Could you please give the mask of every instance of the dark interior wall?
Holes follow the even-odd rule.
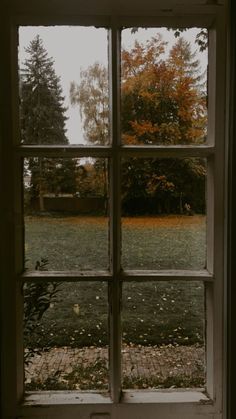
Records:
[[[228,331],[228,343],[227,358],[228,362],[227,387],[227,398],[228,402],[227,409],[227,419],[235,419],[236,417],[235,385],[236,377],[236,337],[235,333],[236,325],[236,306],[235,302],[236,294],[236,259],[235,255],[236,249],[236,120],[235,116],[236,112],[236,82],[235,80],[236,74],[236,5],[235,0],[231,0],[229,7],[229,73],[229,135],[230,139],[229,144],[229,166],[228,195],[229,199],[228,222],[228,245],[227,254],[228,278],[227,301]]]
[[[10,75],[7,74],[7,68],[6,63],[10,62],[10,54],[7,41],[9,39],[8,20],[6,13],[6,1],[4,0],[0,4],[0,45],[1,55],[0,78],[0,354],[1,358],[0,369],[0,373],[3,374],[5,362],[1,341],[5,337],[7,325],[3,315],[3,302],[7,292],[6,287],[6,281],[4,281],[7,277],[3,261],[6,260],[10,260],[10,254],[13,253],[13,248],[8,239],[4,243],[2,239],[3,235],[10,231],[9,214],[6,210],[9,200],[9,193],[7,192],[11,187],[11,175],[8,179],[4,174],[6,168],[3,164],[3,161],[7,162],[6,142],[11,136],[9,131],[10,113],[10,96],[11,86]],[[0,391],[1,409],[3,409],[3,405],[6,401],[7,397],[5,386],[5,382],[1,378],[0,385]],[[9,162],[9,172],[12,172],[11,162]],[[0,417],[3,418],[3,417],[0,410]],[[7,198],[2,199],[3,196]]]
[[[236,402],[234,394],[236,377],[236,336],[235,332],[236,326],[236,245],[236,116],[236,82],[235,84],[236,71],[236,0],[230,0],[229,25],[230,25],[229,38],[230,43],[229,56],[229,92],[230,96],[229,101],[229,131],[230,135],[229,154],[229,175],[228,190],[229,194],[228,229],[228,245],[226,257],[228,261],[228,275],[227,300],[228,332],[227,338],[228,346],[227,350],[228,368],[228,373],[226,378],[227,386],[227,419],[236,419]],[[5,135],[3,126],[4,116],[5,96],[7,88],[6,81],[3,77],[4,73],[4,64],[1,71],[0,90],[0,154],[3,154],[2,140]],[[1,37],[1,30],[4,19],[4,11],[1,9],[6,1],[0,1],[0,39]],[[0,265],[0,277],[3,278],[4,274]],[[2,258],[4,253],[2,245],[0,256]],[[3,186],[0,190],[0,196],[3,196]],[[3,177],[1,173],[2,168],[0,166],[0,179]],[[0,227],[4,228],[2,219]],[[4,393],[0,387],[0,395]],[[1,57],[6,56],[6,53],[1,55]],[[0,40],[0,45],[3,43]]]

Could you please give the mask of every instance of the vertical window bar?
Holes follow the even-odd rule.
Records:
[[[214,195],[214,282],[213,328],[214,332],[214,355],[213,359],[214,365],[214,373],[213,377],[214,387],[214,397],[217,409],[222,409],[224,382],[223,378],[224,358],[225,342],[223,338],[224,301],[223,294],[224,296],[225,260],[224,256],[225,244],[225,236],[224,232],[225,222],[225,194],[227,188],[225,182],[226,178],[225,169],[226,155],[225,130],[226,126],[225,115],[225,84],[226,68],[225,64],[226,60],[225,47],[226,43],[224,21],[218,13],[216,21],[215,40],[216,38],[216,48],[213,43],[211,49],[215,50],[215,62],[213,62],[215,69],[215,147],[214,170],[214,182],[215,186]]]
[[[16,359],[17,371],[16,369],[17,379],[17,400],[20,401],[22,399],[24,390],[24,358],[23,329],[24,305],[22,291],[22,287],[18,280],[18,275],[22,273],[24,268],[24,208],[23,185],[24,162],[21,156],[17,155],[16,148],[13,159],[14,165],[14,232],[14,254],[15,288],[16,314]],[[13,88],[12,97],[12,142],[16,147],[19,146],[20,138],[19,111],[20,111],[19,94],[19,87],[20,81],[19,79],[18,58],[19,38],[18,27],[14,26],[11,31],[12,37],[12,84]]]
[[[212,399],[214,397],[213,390],[213,374],[214,368],[213,364],[214,352],[213,339],[214,341],[213,328],[213,304],[214,292],[212,284],[205,284],[205,310],[206,328],[205,332],[206,346],[206,386],[207,392]],[[207,164],[207,189],[206,193],[207,203],[206,208],[207,206],[207,269],[210,273],[214,273],[214,204],[214,161],[214,157],[209,157]]]
[[[110,346],[109,350],[110,370],[110,384],[111,396],[114,402],[119,402],[121,393],[121,332],[120,309],[121,283],[119,280],[120,267],[121,239],[120,233],[121,229],[120,200],[120,158],[119,154],[120,138],[119,116],[120,112],[120,31],[115,28],[109,30],[109,78],[110,106],[111,112],[110,119],[112,146],[112,157],[110,161],[110,200],[111,204],[110,213],[110,262],[113,275],[113,280],[109,285],[109,297],[110,311],[109,315],[110,327]]]
[[[215,156],[210,156],[207,161],[207,171],[206,194],[206,202],[207,238],[207,269],[210,273],[214,273],[214,242],[215,238],[214,227],[215,219],[214,221],[215,191]],[[214,343],[213,323],[214,291],[213,286],[209,284],[205,284],[205,328],[206,350],[205,354],[206,358],[206,389],[209,397],[213,398],[214,396],[213,380],[214,362],[214,348],[213,341]],[[208,115],[207,143],[211,145],[215,145],[215,65],[215,30],[210,30],[208,33],[208,84],[207,99],[208,107],[207,111]]]

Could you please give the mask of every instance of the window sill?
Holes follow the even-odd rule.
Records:
[[[186,403],[212,404],[212,402],[203,391],[202,389],[189,390],[189,389],[174,390],[161,390],[145,391],[141,390],[137,391],[124,391],[121,400],[121,404],[140,404],[181,403]],[[113,404],[113,403],[108,393],[83,392],[65,391],[46,391],[40,392],[28,392],[25,397],[23,404],[25,406],[53,405],[82,404]]]
[[[131,391],[131,390],[123,392],[122,403],[156,403],[158,404],[163,403],[193,403],[208,404],[212,404],[212,402],[209,398],[204,392],[203,389],[182,389],[178,390],[174,389],[168,390],[161,390],[145,391],[141,390],[137,391]]]

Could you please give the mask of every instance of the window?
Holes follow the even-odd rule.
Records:
[[[3,271],[7,280],[2,288],[7,296],[2,309],[9,315],[9,328],[3,329],[6,384],[6,413],[21,417],[43,416],[48,417],[121,417],[204,418],[221,417],[223,376],[222,350],[223,331],[224,245],[224,98],[222,83],[224,70],[224,35],[216,6],[206,10],[203,5],[196,13],[171,15],[170,11],[158,13],[150,19],[150,10],[141,17],[105,17],[78,10],[75,17],[54,17],[49,8],[45,8],[46,19],[17,18],[11,29],[12,56],[8,63],[12,70],[12,124],[8,123],[9,139],[3,143],[8,162],[3,161],[4,182],[9,181],[5,203],[7,213],[12,215],[3,232],[6,243]],[[81,66],[83,51],[76,39],[77,35],[91,43],[92,53],[84,54],[89,60],[80,73],[80,80],[70,84],[70,101],[75,104],[74,115],[70,114],[66,132],[63,96],[55,68],[55,63],[48,52],[50,39],[57,39],[66,70],[71,66],[68,50],[77,48]],[[71,361],[37,382],[31,371],[38,358],[45,359],[62,350]],[[201,70],[184,37],[194,39],[200,32],[207,36],[208,52],[202,59]],[[184,29],[183,36],[165,46],[165,40],[171,38],[175,27]],[[36,52],[42,65],[36,75],[32,67]],[[35,35],[25,54],[22,46],[29,45],[27,31]],[[74,116],[79,128],[72,133],[70,121]],[[79,109],[82,115],[83,129],[78,117]],[[103,54],[102,65],[95,57]],[[63,32],[64,41],[61,45],[58,38]]]

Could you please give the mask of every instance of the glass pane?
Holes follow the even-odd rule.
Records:
[[[108,88],[108,55],[107,30],[102,28],[71,26],[55,26],[51,27],[33,26],[19,27],[19,51],[20,115],[21,141],[25,144],[48,144],[52,145],[59,144],[78,144],[85,145],[92,144],[105,145],[109,143],[109,124],[108,119],[109,111]]]
[[[122,353],[123,375],[123,388],[134,389],[203,387],[205,383],[205,352],[204,337],[205,333],[204,286],[201,282],[174,281],[170,282],[148,282],[142,283],[123,283],[123,310],[122,314],[123,330],[123,348]]]
[[[206,163],[204,159],[191,158],[183,159],[155,159],[129,158],[122,161],[122,266],[126,269],[204,269],[206,261],[206,206],[205,199]]]
[[[105,283],[92,282],[58,284],[54,283],[43,283],[31,282],[24,284],[24,336],[25,350],[24,354],[25,366],[25,387],[26,391],[37,390],[108,390],[108,321],[107,298],[107,287]]]
[[[180,30],[169,30],[165,28],[130,28],[122,31],[121,75],[121,118],[122,140],[125,145],[154,145],[201,144],[206,141],[207,133],[207,30],[196,28]]]
[[[31,270],[40,269],[46,261],[45,270],[75,270],[108,269],[109,264],[108,255],[108,221],[107,214],[108,200],[107,159],[59,159],[36,157],[24,159],[24,193],[25,215],[25,268]]]

